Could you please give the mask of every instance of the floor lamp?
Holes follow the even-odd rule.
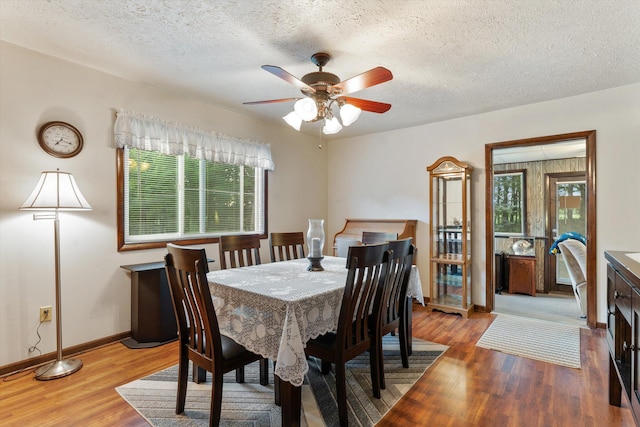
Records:
[[[80,359],[63,359],[62,350],[61,292],[60,253],[59,222],[58,211],[63,210],[92,210],[90,206],[81,193],[72,174],[64,172],[58,170],[42,172],[39,182],[29,197],[19,209],[24,210],[32,210],[53,211],[53,213],[32,215],[34,220],[54,220],[55,260],[55,296],[57,352],[56,360],[41,367],[35,372],[35,378],[39,380],[50,380],[60,378],[71,374],[79,370],[83,366]]]

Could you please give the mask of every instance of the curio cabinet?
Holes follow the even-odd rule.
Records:
[[[471,296],[471,223],[471,176],[473,167],[452,157],[443,157],[427,168],[430,182],[430,282],[431,292],[428,309],[457,314],[467,317],[474,311]]]

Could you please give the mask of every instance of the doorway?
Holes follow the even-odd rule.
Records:
[[[585,221],[587,225],[585,237],[587,242],[587,325],[591,328],[596,328],[596,277],[595,272],[597,264],[591,260],[596,260],[596,235],[595,231],[596,223],[595,168],[595,153],[596,131],[586,131],[573,133],[494,143],[485,145],[486,187],[487,189],[485,203],[487,213],[485,219],[486,227],[486,309],[489,313],[495,309],[495,295],[496,285],[494,264],[495,260],[494,254],[496,250],[494,235],[493,187],[494,169],[494,158],[504,149],[511,149],[511,151],[525,150],[533,148],[542,150],[573,141],[579,140],[584,141],[584,181],[586,186],[584,199],[585,207]],[[552,242],[543,243],[547,250]],[[540,236],[544,241],[548,239],[544,233]],[[540,177],[546,174],[537,175],[531,174]],[[544,204],[544,199],[539,202]]]

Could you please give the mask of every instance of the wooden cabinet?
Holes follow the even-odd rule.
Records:
[[[532,296],[536,296],[536,258],[532,256],[507,255],[508,283],[508,293],[518,293],[527,294]]]
[[[616,271],[610,263],[607,266],[607,331],[606,338],[610,349],[614,348],[615,328],[615,281]]]
[[[160,346],[177,338],[177,326],[168,281],[165,270],[165,263],[163,261],[120,266],[131,273],[131,337],[125,339],[121,342],[128,347],[136,349]],[[209,264],[214,261],[212,259],[208,259]]]
[[[128,348],[146,348],[155,347],[176,339],[177,335],[177,327],[168,283],[166,275],[164,262],[146,263],[120,266],[122,268],[131,272],[131,337],[122,341]]]
[[[629,400],[636,425],[640,425],[640,279],[640,264],[622,251],[605,251],[605,257],[608,261],[607,272],[607,340],[610,352],[609,375],[609,404],[621,407],[621,393],[625,392]]]
[[[466,318],[474,311],[471,296],[471,223],[471,175],[473,167],[452,157],[443,157],[427,168],[429,172],[430,188],[430,295],[428,309],[459,314]]]

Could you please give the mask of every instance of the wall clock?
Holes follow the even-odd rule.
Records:
[[[43,124],[40,128],[37,136],[38,142],[44,151],[53,156],[61,158],[69,158],[79,154],[83,147],[83,138],[81,133],[73,126],[67,123],[60,121],[52,121]]]

